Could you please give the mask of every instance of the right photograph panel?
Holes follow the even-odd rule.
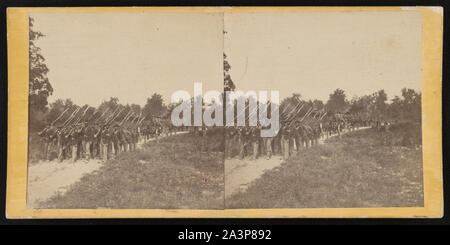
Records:
[[[224,13],[224,65],[225,91],[238,99],[229,101],[235,110],[233,122],[227,122],[225,146],[225,209],[280,208],[335,208],[358,207],[424,207],[422,161],[421,98],[421,63],[422,41],[421,13],[417,11],[390,12],[386,11],[373,12],[332,12]],[[266,136],[261,132],[275,132]]]

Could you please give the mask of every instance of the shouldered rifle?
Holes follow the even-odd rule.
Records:
[[[292,110],[288,111],[290,112],[281,116],[281,117],[286,119],[286,120],[290,118],[291,117],[293,112],[296,111],[301,104],[301,103],[299,100],[297,104]]]
[[[71,122],[78,111],[82,108],[78,107],[77,107],[71,115],[63,124],[64,127],[70,124],[70,120]]]
[[[100,116],[101,117],[97,118],[95,122],[99,122],[100,120],[101,119],[102,119],[105,114],[109,111],[109,108],[106,108]]]
[[[60,115],[60,116],[55,119],[51,124],[52,125],[56,122],[69,110],[70,106],[64,110]]]
[[[308,111],[303,117],[300,121],[302,121],[308,116],[310,116],[308,115],[312,112],[313,108],[312,106]]]
[[[74,123],[75,124],[77,124],[85,115],[87,111],[90,107],[87,105],[86,104],[86,109],[84,111],[77,119]]]
[[[119,108],[119,106],[117,106],[115,110],[106,118],[104,123],[108,123],[110,120],[115,114],[118,110]]]
[[[125,108],[123,108],[113,117],[112,118],[109,122],[110,123],[114,122],[116,118],[120,115]]]
[[[120,125],[121,125],[127,120],[129,116],[133,113],[131,109],[122,120],[119,124]]]

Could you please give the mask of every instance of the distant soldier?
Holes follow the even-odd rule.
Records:
[[[236,140],[237,132],[234,127],[227,127],[225,133],[225,144],[226,142],[225,151],[225,156],[228,160],[229,159],[233,157],[233,152],[232,152],[234,144],[236,143]]]
[[[102,159],[102,152],[101,137],[102,127],[99,126],[101,125],[95,124],[93,126],[94,130],[93,143],[93,152],[94,156],[92,157],[98,157],[96,158]]]
[[[114,155],[117,156],[120,152],[120,145],[119,141],[120,135],[120,130],[119,125],[115,124],[112,129],[111,134],[111,142],[114,149]]]
[[[93,147],[94,143],[94,135],[96,134],[96,130],[92,124],[90,124],[86,126],[83,131],[83,147],[85,151],[85,157],[88,161],[89,160],[94,157],[93,156],[94,151]]]
[[[54,125],[50,125],[46,127],[43,130],[37,134],[41,137],[42,137],[44,149],[43,150],[43,159],[49,161],[50,159],[50,155],[51,147],[56,137],[56,127],[52,126]]]
[[[270,159],[272,157],[273,151],[272,147],[273,137],[263,137],[262,139],[264,151],[266,156],[266,159]],[[264,127],[261,129],[266,129],[269,127]]]
[[[71,153],[71,161],[74,162],[77,160],[79,152],[79,146],[81,143],[81,138],[82,138],[81,134],[82,128],[78,125],[74,125],[71,130],[69,134]]]
[[[237,130],[238,137],[239,141],[239,157],[240,159],[244,159],[245,155],[245,148],[247,144],[247,132],[246,127],[239,127]]]
[[[126,144],[127,144],[125,136],[123,127],[120,126],[118,129],[118,134],[117,134],[119,145],[119,150],[125,152],[126,152]],[[145,139],[145,136],[144,137]]]
[[[101,134],[101,141],[102,155],[102,159],[105,163],[108,160],[110,152],[109,151],[109,147],[111,139],[111,133],[109,129],[105,127],[102,131]]]
[[[296,146],[297,150],[297,152],[300,152],[300,150],[302,147],[303,140],[302,137],[302,127],[301,122],[297,121],[293,129],[294,133],[293,131]]]
[[[289,157],[290,152],[289,151],[289,141],[290,135],[291,133],[289,128],[287,125],[283,125],[281,128],[280,132],[281,136],[281,149],[282,155],[284,160],[287,160]]]
[[[252,147],[252,158],[253,160],[257,159],[257,158],[259,154],[259,150],[260,128],[258,127],[251,127],[249,130],[249,139],[251,143]]]
[[[297,148],[295,138],[295,127],[294,125],[290,125],[288,126],[289,130],[288,140],[289,142],[289,154],[291,155],[295,152],[293,151],[297,151]]]
[[[124,138],[125,140],[124,139],[125,144],[124,151],[131,151],[132,137],[131,133],[128,128],[124,128],[123,131]]]
[[[131,150],[136,150],[136,146],[138,142],[138,134],[136,126],[135,128],[131,129]]]

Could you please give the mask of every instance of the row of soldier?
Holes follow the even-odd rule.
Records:
[[[66,159],[70,159],[74,162],[79,159],[83,158],[87,160],[94,158],[98,158],[105,161],[117,155],[123,151],[134,151],[139,140],[138,127],[126,127],[116,124],[109,125],[89,124],[86,122],[75,124],[67,127],[50,125],[39,133],[44,143],[43,158],[47,160],[51,160],[51,153],[56,149],[58,161],[62,161]]]
[[[334,134],[339,136],[344,129],[350,131],[370,125],[372,121],[365,118],[360,115],[349,114],[333,115],[326,117],[327,113],[323,111],[315,110],[312,108],[302,113],[301,101],[296,105],[281,112],[280,117],[282,119],[280,129],[278,133],[275,137],[260,137],[261,126],[226,127],[226,136],[225,157],[229,159],[235,157],[242,159],[248,156],[253,160],[264,155],[268,160],[274,155],[280,155],[285,159],[289,158],[294,152],[300,152],[302,148],[307,148],[317,146],[320,138],[327,138]]]
[[[169,127],[163,125],[160,119],[155,119],[144,121],[145,118],[134,116],[132,112],[124,113],[118,108],[108,115],[107,110],[102,113],[94,112],[89,116],[87,116],[88,107],[84,108],[76,108],[70,116],[63,122],[57,123],[69,108],[64,111],[59,117],[38,133],[43,143],[43,159],[50,160],[55,157],[60,161],[70,159],[74,162],[79,159],[83,158],[87,160],[94,158],[102,159],[104,161],[116,156],[121,152],[131,151],[135,150],[139,141],[146,141],[151,137],[157,137],[163,132],[167,132],[170,130],[162,130]],[[118,118],[122,113],[122,119]],[[99,114],[96,118],[94,114]],[[56,152],[56,156],[52,153]]]
[[[56,150],[58,160],[70,159],[74,161],[83,158],[87,159],[98,158],[105,161],[123,151],[134,151],[139,141],[146,142],[152,138],[158,141],[158,137],[163,134],[167,136],[178,130],[183,130],[183,128],[176,128],[168,120],[162,121],[161,119],[144,121],[142,117],[133,123],[126,122],[127,116],[121,120],[115,120],[120,113],[113,113],[104,120],[86,120],[81,122],[75,120],[70,123],[66,122],[57,126],[52,123],[38,134],[43,138],[44,152],[44,159],[50,160],[52,151]],[[333,134],[339,134],[345,127],[349,130],[356,129],[361,126],[366,126],[373,123],[358,116],[348,114],[323,117],[327,114],[322,111],[315,111],[311,108],[304,114],[299,113],[302,108],[297,105],[294,109],[287,113],[282,112],[280,116],[282,120],[280,130],[275,138],[260,137],[261,126],[226,127],[225,135],[226,139],[225,156],[229,158],[237,156],[241,158],[248,156],[255,159],[264,155],[269,159],[274,154],[282,155],[285,160],[295,151],[299,152],[301,148],[315,147],[321,137],[327,137]],[[202,127],[200,135],[205,135],[206,128]]]

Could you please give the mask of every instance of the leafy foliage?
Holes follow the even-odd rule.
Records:
[[[147,99],[147,102],[143,108],[143,115],[147,117],[147,118],[156,117],[161,117],[165,115],[167,111],[167,108],[161,95],[157,93],[155,93],[151,96],[152,97]]]
[[[235,85],[231,78],[230,74],[229,73],[229,69],[230,71],[231,67],[227,60],[226,59],[227,57],[225,53],[223,54],[224,60],[224,65],[223,69],[224,75],[224,91],[234,91],[235,89]]]
[[[30,17],[29,20],[29,102],[31,110],[40,110],[44,112],[46,111],[48,102],[47,103],[47,98],[53,93],[53,89],[51,85],[47,76],[49,70],[45,63],[45,59],[41,53],[41,49],[35,45],[36,40],[44,36],[41,32],[35,31],[33,29],[33,18]]]
[[[329,99],[326,105],[326,107],[327,111],[332,113],[333,114],[338,113],[342,113],[346,111],[348,106],[348,102],[346,99],[345,91],[341,89],[337,88],[331,95],[330,93]]]

